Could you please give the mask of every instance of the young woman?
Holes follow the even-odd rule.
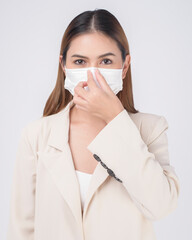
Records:
[[[152,240],[156,239],[152,223],[166,216],[175,210],[178,204],[179,188],[179,180],[169,159],[167,134],[168,124],[164,116],[140,112],[135,109],[133,100],[129,46],[124,32],[118,20],[109,12],[103,9],[97,9],[93,11],[85,11],[73,19],[65,31],[61,44],[58,75],[55,87],[47,101],[42,117],[29,123],[23,128],[17,154],[13,180],[12,196],[10,206],[10,219],[7,240],[115,240]]]

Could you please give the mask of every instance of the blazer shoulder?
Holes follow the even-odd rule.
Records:
[[[136,113],[129,113],[129,114],[131,118],[134,122],[139,130],[146,144],[150,144],[153,141],[163,132],[169,127],[167,119],[166,120],[165,116],[157,114],[144,112],[140,112]]]
[[[50,122],[51,124],[51,120],[55,117],[52,115],[48,116],[42,116],[33,120],[29,121],[23,128],[27,133],[28,131],[28,134],[32,136],[37,134],[43,127],[49,125]]]
[[[27,138],[29,143],[34,150],[35,151],[37,152],[45,143],[45,140],[49,135],[51,128],[52,123],[57,117],[60,112],[58,113],[47,116],[42,116],[33,120],[30,121],[23,127],[22,132],[26,137]]]

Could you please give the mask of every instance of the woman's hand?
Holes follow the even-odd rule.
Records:
[[[97,69],[96,68],[95,74],[101,88],[98,87],[93,78],[93,76],[90,70],[89,69],[87,73],[88,79],[86,83],[86,81],[82,81],[77,84],[77,85],[74,89],[74,95],[73,100],[76,105],[76,107],[83,110],[88,112],[93,115],[98,117],[105,121],[107,123],[108,123],[117,115],[121,112],[124,108],[121,102],[111,89],[105,79]],[[85,90],[84,87],[88,85],[89,91]]]

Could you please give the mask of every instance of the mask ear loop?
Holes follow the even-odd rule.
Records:
[[[66,64],[64,64],[63,67],[66,71]]]
[[[124,60],[122,68],[122,72],[123,72],[124,64],[125,66],[125,62]],[[122,80],[123,82],[123,77]]]

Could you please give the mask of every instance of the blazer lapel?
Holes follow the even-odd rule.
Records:
[[[51,129],[48,140],[48,147],[43,153],[39,153],[39,156],[50,173],[56,186],[67,203],[77,221],[81,226],[82,222],[82,216],[84,220],[89,204],[94,194],[98,188],[106,179],[109,175],[105,169],[98,163],[96,167],[92,176],[85,201],[83,212],[83,217],[82,212],[80,194],[79,183],[76,174],[71,152],[70,147],[68,142],[69,136],[69,122],[70,124],[69,113],[70,109],[74,104],[73,100],[71,100],[64,109],[55,115],[51,122]]]

